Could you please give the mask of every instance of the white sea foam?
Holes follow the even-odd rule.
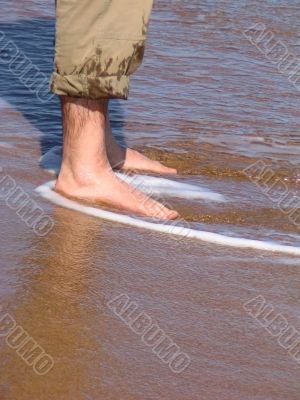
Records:
[[[118,177],[147,194],[158,196],[171,197],[175,197],[187,199],[202,199],[217,202],[224,202],[226,201],[223,195],[214,192],[206,188],[195,185],[184,183],[169,179],[144,175],[139,175],[135,174],[129,175],[117,172]],[[41,167],[48,171],[48,172],[58,174],[61,163],[61,154],[62,150],[61,146],[55,146],[41,157],[40,162]]]
[[[0,147],[10,149],[14,148],[15,147],[11,144],[7,142],[1,141],[0,142]]]
[[[62,156],[62,146],[54,146],[41,157],[40,158],[39,163],[42,168],[50,173],[58,175],[60,169]]]
[[[213,201],[218,202],[224,202],[225,200],[224,196],[209,190],[195,185],[179,182],[165,178],[161,178],[144,175],[127,175],[120,173],[116,173],[120,178],[135,187],[147,194],[160,195],[183,198],[188,199],[201,199]]]
[[[296,247],[277,244],[264,241],[255,240],[240,238],[236,238],[209,232],[192,229],[185,227],[179,226],[172,222],[164,223],[157,223],[145,221],[145,220],[125,215],[103,210],[99,208],[83,205],[71,200],[65,198],[52,190],[55,182],[53,181],[42,185],[35,190],[46,199],[60,206],[99,218],[128,225],[140,228],[173,235],[196,239],[203,241],[221,245],[239,248],[246,248],[274,252],[279,252],[292,255],[300,256],[300,247]]]
[[[7,108],[11,108],[10,104],[2,97],[0,97],[0,110]]]

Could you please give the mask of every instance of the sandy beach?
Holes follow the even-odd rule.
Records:
[[[276,252],[234,248],[155,232],[100,219],[52,204],[35,192],[36,187],[55,178],[38,160],[50,150],[62,144],[60,110],[57,98],[30,90],[5,60],[0,61],[0,154],[1,158],[0,193],[1,244],[0,299],[0,400],[245,400],[300,400],[300,257]],[[154,8],[144,64],[133,78],[130,99],[126,102],[114,100],[110,106],[113,129],[118,140],[178,170],[175,181],[206,188],[225,197],[225,203],[175,197],[161,199],[177,209],[182,219],[193,229],[296,247],[300,248],[300,93],[295,76],[288,71],[282,72],[277,52],[272,58],[265,46],[255,42],[257,31],[271,33],[300,63],[298,3],[294,1],[181,1],[158,0]],[[54,2],[25,1],[21,4],[0,0],[0,26],[1,37],[12,42],[48,80],[52,68],[54,25]],[[41,211],[45,225],[23,217],[16,197],[10,204],[5,196],[4,175],[8,177]],[[33,356],[26,359],[20,345],[26,338],[40,347],[36,354],[44,356],[44,363]],[[162,349],[156,338],[143,335],[143,324],[174,347]],[[9,339],[8,326],[18,330]],[[172,362],[173,349],[182,355]],[[294,339],[282,336],[284,331],[294,334]],[[141,326],[133,322],[140,316]],[[53,223],[48,232],[46,222]]]

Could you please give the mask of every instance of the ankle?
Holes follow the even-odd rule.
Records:
[[[79,163],[73,164],[74,163],[64,161],[61,168],[58,178],[57,182],[64,182],[70,184],[75,184],[80,186],[93,184],[98,177],[105,175],[112,173],[111,167],[108,161],[100,162],[96,164],[82,163],[84,164]]]

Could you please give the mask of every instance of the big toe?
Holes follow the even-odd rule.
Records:
[[[164,166],[163,167],[164,173],[169,174],[177,174],[177,169]]]
[[[177,174],[177,170],[175,168],[171,168],[164,165],[159,162],[155,162],[155,167],[156,171],[160,173],[171,174]]]
[[[160,211],[160,213],[156,216],[160,219],[165,220],[172,220],[176,219],[179,215],[175,210],[172,210],[165,207],[163,207]]]
[[[168,210],[167,219],[172,220],[176,220],[174,219],[178,218],[179,214],[174,210]]]

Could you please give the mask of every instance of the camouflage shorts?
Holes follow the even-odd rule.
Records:
[[[114,97],[126,99],[128,97],[129,77],[138,67],[142,62],[147,31],[153,0],[57,0],[56,17],[55,69],[51,79],[51,90],[58,95],[65,95],[78,97],[99,98],[107,98]]]

